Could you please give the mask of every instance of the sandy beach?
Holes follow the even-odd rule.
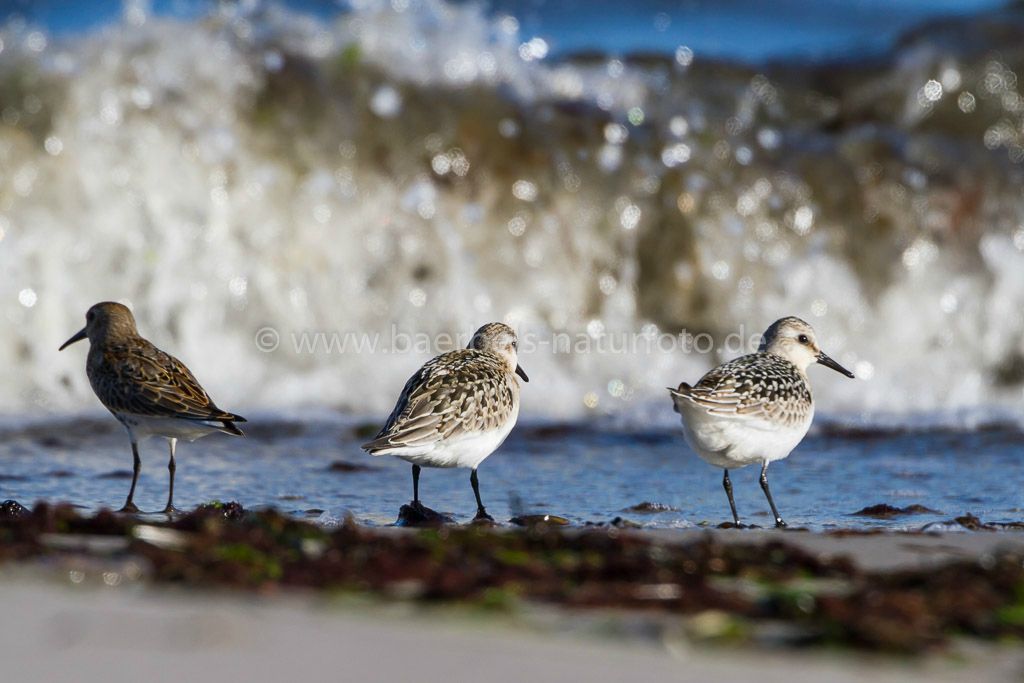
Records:
[[[108,518],[59,517],[57,533],[47,531],[36,536],[38,554],[26,552],[28,534],[12,530],[26,521],[5,521],[0,602],[6,609],[0,632],[0,655],[19,681],[192,680],[213,675],[254,681],[307,680],[563,680],[568,674],[601,680],[670,679],[674,680],[853,681],[871,677],[877,681],[940,680],[1012,681],[1024,674],[1024,651],[1018,642],[952,635],[945,644],[908,654],[862,647],[806,647],[786,619],[736,618],[721,609],[676,612],[643,607],[592,606],[529,599],[496,606],[486,600],[438,598],[409,578],[387,584],[384,589],[354,590],[351,581],[301,588],[288,583],[294,569],[286,566],[279,578],[238,583],[231,569],[213,568],[206,560],[211,527],[180,522],[177,529],[146,521],[127,525],[128,542]],[[763,553],[765,564],[777,563],[780,552],[847,569],[848,575],[925,577],[953,566],[989,566],[1008,553],[1024,554],[1024,537],[1008,532],[825,534],[768,530],[653,531],[649,530],[548,530],[572,552],[574,536],[608,535],[607,561],[630,556],[636,542],[656,553],[695,546],[717,548],[722,563],[733,564],[746,553]],[[403,544],[436,532],[394,528],[343,532],[352,534],[347,552],[355,556],[393,543],[396,562]],[[251,513],[237,521],[215,522],[219,557],[241,557],[234,530],[263,548],[251,529],[275,522]],[[509,557],[503,538],[542,532],[507,529],[462,534],[453,527],[448,538],[451,546],[491,542],[496,556]],[[736,583],[738,594],[750,590],[748,569],[719,569],[711,584]],[[182,555],[172,561],[185,568],[173,578],[161,566],[161,555],[146,555],[157,546]],[[425,586],[444,574],[441,560],[436,570],[425,564],[416,570]],[[809,576],[790,585],[834,582]],[[729,634],[739,623],[746,624],[740,641]],[[659,587],[639,583],[634,590],[650,592]]]
[[[925,681],[1012,681],[1024,674],[1024,651],[1020,647],[958,642],[948,651],[915,658],[800,650],[738,649],[689,641],[678,627],[636,628],[636,618],[620,612],[580,615],[545,608],[518,615],[487,616],[480,613],[374,602],[359,604],[319,594],[298,593],[256,597],[195,592],[138,585],[104,586],[101,569],[81,586],[68,582],[66,567],[20,566],[6,569],[0,591],[5,617],[0,624],[0,652],[7,670],[24,682],[66,680],[103,683],[140,680],[167,681],[220,677],[251,681],[422,680],[557,681],[569,675],[594,680],[759,680],[765,683],[826,680]],[[1024,548],[1024,539],[995,535],[948,534],[932,536],[877,535],[842,539],[789,533],[786,538],[816,552],[850,554],[865,566],[895,570],[932,564],[953,557],[979,557],[1003,544]],[[715,533],[726,543],[737,538],[769,539],[777,533]]]

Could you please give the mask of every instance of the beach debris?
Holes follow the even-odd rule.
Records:
[[[509,524],[522,527],[533,527],[539,525],[566,526],[570,524],[569,519],[557,515],[547,514],[521,514],[513,517],[509,520]]]
[[[208,515],[212,512],[214,516],[220,516],[230,520],[236,520],[242,518],[246,512],[241,504],[235,501],[223,502],[214,500],[202,505],[197,508],[193,515]]]
[[[377,468],[373,466],[354,462],[340,461],[333,461],[327,468],[328,472],[339,473],[349,473],[371,471]]]
[[[676,511],[677,508],[667,504],[653,502],[646,501],[624,508],[621,512],[629,512],[637,514],[655,514],[663,512]]]
[[[205,590],[224,588],[268,593],[288,589],[361,591],[378,598],[436,604],[463,603],[508,610],[529,601],[574,609],[631,610],[635,616],[669,614],[684,617],[684,629],[692,639],[756,644],[769,641],[913,653],[934,650],[960,635],[1000,642],[1024,637],[1024,605],[1019,588],[1024,582],[1024,553],[1000,548],[977,558],[954,558],[944,564],[887,571],[864,571],[847,558],[815,553],[782,540],[784,536],[773,534],[771,540],[723,542],[712,533],[670,538],[628,532],[611,526],[565,529],[542,523],[524,529],[455,525],[402,531],[361,526],[350,517],[329,529],[267,509],[225,518],[232,504],[208,505],[173,520],[154,522],[102,511],[90,517],[67,505],[39,505],[21,517],[0,517],[0,562],[32,562],[34,566],[83,577],[82,567],[102,567],[103,581],[113,588],[123,581],[108,561],[146,568],[141,581]]]
[[[11,519],[21,517],[29,514],[29,510],[17,501],[12,499],[8,499],[0,503],[0,519]]]
[[[906,515],[927,514],[941,514],[940,512],[918,504],[913,504],[902,508],[882,503],[863,508],[851,514],[854,516],[862,516],[883,519]]]
[[[419,505],[411,505],[407,504],[401,506],[398,518],[393,526],[408,527],[435,527],[447,524],[453,524],[455,520],[453,517],[447,514],[438,512],[421,504]]]

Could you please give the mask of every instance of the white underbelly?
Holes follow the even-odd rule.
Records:
[[[798,425],[784,426],[758,418],[712,416],[697,407],[684,410],[682,418],[686,440],[696,453],[709,464],[724,468],[734,468],[756,463],[770,462],[787,457],[805,436],[810,426],[812,416]]]
[[[517,415],[514,413],[502,428],[486,432],[479,432],[437,442],[428,446],[415,449],[395,449],[386,453],[423,467],[457,467],[475,469],[505,441],[515,424]]]
[[[210,423],[173,418],[167,418],[126,414],[121,414],[116,416],[125,426],[134,440],[142,441],[153,436],[158,436],[192,441],[221,430],[221,422]]]

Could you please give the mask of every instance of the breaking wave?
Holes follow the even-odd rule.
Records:
[[[824,348],[861,377],[855,382],[815,369],[812,378],[824,411],[864,421],[892,414],[1011,415],[1024,399],[1024,103],[1017,75],[1024,66],[1022,11],[936,24],[903,39],[890,57],[872,64],[755,68],[705,60],[683,47],[673,55],[545,57],[546,46],[521,35],[514,18],[490,15],[477,4],[358,2],[334,20],[312,19],[270,4],[225,7],[199,19],[158,18],[129,3],[120,23],[61,40],[24,23],[10,22],[0,30],[0,308],[7,327],[0,340],[0,409],[7,412],[64,411],[91,404],[80,346],[56,353],[95,301],[114,298],[132,303],[144,334],[187,362],[222,406],[288,409],[309,404],[365,414],[388,409],[404,380],[434,349],[336,353],[260,347],[259,331],[270,328],[284,340],[301,333],[467,335],[482,322],[501,318],[539,339],[563,333],[596,341],[616,335],[704,334],[720,343],[733,333],[755,334],[780,315],[801,315],[815,325]],[[520,359],[533,380],[524,393],[525,412],[561,418],[606,412],[636,420],[672,420],[663,386],[689,380],[730,354],[673,349],[563,353],[541,347]]]

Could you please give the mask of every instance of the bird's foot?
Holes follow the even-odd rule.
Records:
[[[488,514],[485,508],[480,507],[472,521],[473,524],[494,525],[495,521],[493,517]]]
[[[754,529],[761,528],[756,525],[751,525],[742,523],[737,520],[732,522],[723,522],[717,526],[720,529]]]
[[[396,526],[438,526],[451,523],[454,521],[450,516],[440,513],[425,506],[417,500],[409,504],[403,505],[400,509],[398,517],[395,523]]]
[[[777,518],[775,524],[776,528],[787,528],[788,524],[781,518]]]
[[[172,504],[168,504],[161,512],[169,517],[183,513],[183,512]]]
[[[116,512],[122,513],[135,514],[140,512],[139,508],[130,500],[125,503],[123,507]]]

